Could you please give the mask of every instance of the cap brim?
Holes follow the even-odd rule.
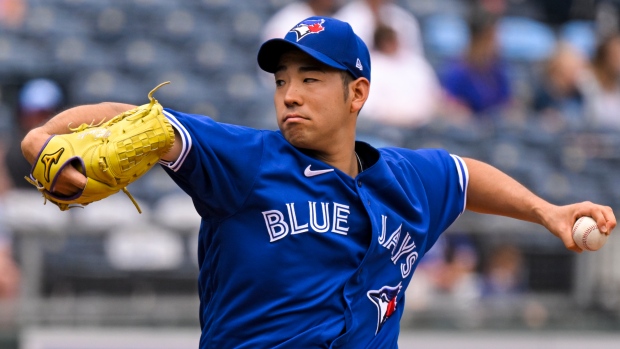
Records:
[[[277,38],[266,41],[259,50],[257,58],[259,67],[266,72],[273,73],[277,70],[280,59],[282,54],[293,49],[298,49],[304,52],[320,62],[337,69],[343,70],[347,70],[347,67],[339,63],[322,53],[308,47],[283,39]]]

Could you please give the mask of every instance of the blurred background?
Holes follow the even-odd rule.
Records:
[[[547,200],[559,204],[588,200],[620,208],[620,39],[617,20],[620,1],[574,0],[133,0],[0,0],[0,158],[4,163],[0,170],[0,348],[30,349],[125,348],[196,348],[199,339],[196,248],[199,220],[190,201],[158,167],[129,187],[144,212],[140,214],[122,193],[85,208],[61,212],[53,204],[42,206],[43,198],[22,178],[31,170],[21,155],[19,143],[24,134],[60,111],[78,104],[112,101],[142,104],[151,88],[168,79],[173,82],[156,93],[164,107],[211,116],[218,121],[275,130],[272,77],[258,70],[255,55],[263,40],[283,35],[298,21],[313,14],[328,15],[348,21],[372,50],[372,92],[359,120],[358,138],[377,146],[442,147],[457,155],[477,158],[498,167]],[[447,231],[417,269],[408,290],[401,348],[575,348],[583,346],[609,348],[620,341],[620,238],[614,237],[597,253],[570,254],[556,238],[536,225],[503,218],[466,213]]]

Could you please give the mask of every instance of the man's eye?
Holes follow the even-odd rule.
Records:
[[[284,81],[282,80],[277,80],[275,81],[276,85],[276,86],[280,87],[278,86],[282,86],[284,85]]]
[[[313,78],[306,78],[305,77],[304,82],[313,82],[318,81],[317,79]]]

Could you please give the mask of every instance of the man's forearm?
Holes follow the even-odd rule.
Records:
[[[467,165],[469,174],[469,183],[468,187],[466,208],[474,212],[500,215],[537,223],[543,224],[543,212],[552,205],[534,194],[511,177],[490,165],[476,160],[464,158]]]
[[[89,124],[97,124],[105,121],[125,111],[135,108],[136,106],[128,104],[107,102],[97,104],[87,105],[83,105],[68,109],[58,114],[43,125],[39,129],[48,134],[62,134],[71,132],[70,128],[76,127],[84,123]]]
[[[26,159],[32,164],[39,151],[45,142],[51,135],[58,134],[63,134],[71,132],[70,128],[76,127],[84,123],[89,124],[97,124],[105,121],[125,111],[135,108],[133,105],[120,103],[99,103],[101,104],[85,105],[79,106],[63,111],[48,121],[43,125],[30,131],[22,141],[22,152]]]

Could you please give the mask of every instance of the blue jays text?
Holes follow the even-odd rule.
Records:
[[[333,202],[331,213],[329,202],[321,202],[321,217],[317,216],[317,202],[308,201],[309,223],[298,222],[295,203],[286,203],[286,220],[283,212],[275,209],[262,212],[269,237],[271,242],[275,242],[290,235],[312,232],[317,233],[325,233],[330,232],[346,236],[349,229],[347,220],[351,210],[348,205]],[[388,236],[387,221],[388,216],[382,215],[382,230],[379,236],[378,241],[381,246],[392,251],[391,263],[396,264],[401,258],[405,258],[400,266],[402,277],[407,277],[411,272],[418,257],[416,246],[409,233],[404,234],[403,242],[399,244],[402,231],[402,224]]]

